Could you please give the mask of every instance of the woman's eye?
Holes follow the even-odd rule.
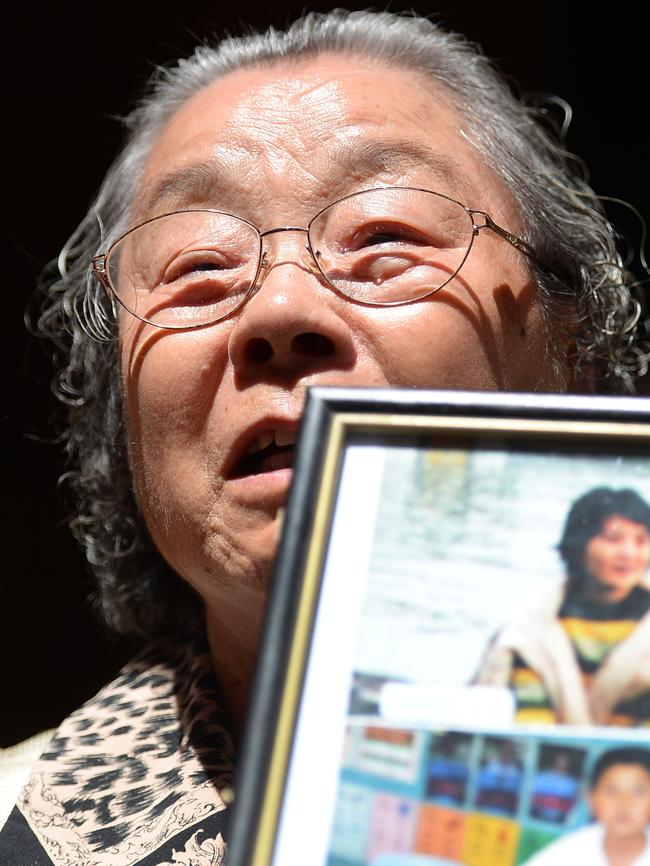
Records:
[[[225,257],[214,253],[188,256],[183,256],[171,263],[166,270],[165,275],[165,282],[170,282],[188,277],[194,274],[207,274],[220,273],[229,270],[229,265]]]
[[[190,271],[191,273],[210,272],[217,272],[225,270],[224,265],[218,263],[213,261],[206,261],[197,263],[191,267]]]
[[[350,246],[359,250],[371,247],[384,245],[417,246],[429,245],[432,241],[424,233],[408,225],[386,225],[366,228],[357,234],[356,242]]]
[[[364,246],[373,246],[388,243],[400,242],[404,240],[403,236],[400,235],[393,232],[378,232],[367,237],[364,242]]]

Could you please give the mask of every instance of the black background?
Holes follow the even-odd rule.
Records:
[[[2,644],[3,673],[0,724],[0,746],[5,746],[55,723],[96,690],[135,647],[108,638],[94,621],[85,598],[89,589],[82,560],[68,534],[55,490],[60,461],[57,447],[43,443],[52,406],[49,396],[47,359],[41,346],[27,335],[21,320],[38,272],[52,258],[82,217],[122,139],[116,116],[125,113],[153,66],[189,52],[197,40],[226,29],[239,33],[243,23],[257,27],[280,26],[300,13],[304,6],[275,4],[272,9],[252,0],[239,0],[235,8],[190,0],[173,8],[143,3],[100,5],[49,4],[37,12],[31,3],[4,21],[4,161],[7,168],[3,199],[8,243],[4,252],[3,404],[3,506],[4,542]],[[563,96],[575,109],[567,145],[587,162],[595,191],[624,198],[650,217],[647,68],[642,26],[630,2],[612,4],[604,16],[587,3],[448,2],[434,6],[416,3],[414,9],[476,40],[525,91],[544,91]],[[395,12],[407,7],[394,2]]]

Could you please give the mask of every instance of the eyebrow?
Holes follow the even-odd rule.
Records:
[[[160,212],[163,206],[172,208],[214,200],[215,191],[234,187],[235,173],[221,161],[210,160],[188,165],[165,174],[148,183],[135,201],[134,216],[137,222],[148,219]]]
[[[350,183],[351,178],[368,181],[382,173],[416,169],[424,170],[434,178],[436,183],[443,183],[445,193],[462,194],[466,188],[464,173],[455,159],[434,149],[423,142],[412,140],[378,138],[356,142],[338,142],[317,157],[317,164],[323,167],[323,194]],[[234,168],[225,161],[214,159],[184,166],[155,179],[147,185],[138,197],[133,215],[139,223],[162,212],[161,208],[178,208],[205,203],[214,206],[216,194],[233,196],[238,187],[241,191]]]
[[[458,162],[452,157],[439,151],[423,142],[409,139],[395,139],[377,138],[365,140],[361,143],[352,142],[338,143],[333,150],[333,156],[338,169],[342,168],[344,173],[364,176],[369,178],[382,172],[401,171],[413,169],[424,170],[435,178],[436,182],[441,182],[450,190],[465,189],[464,175]]]

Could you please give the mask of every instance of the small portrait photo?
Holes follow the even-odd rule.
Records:
[[[530,817],[554,824],[561,825],[565,824],[580,795],[582,775],[586,754],[586,750],[551,744],[542,744],[540,748],[537,767],[531,782],[530,805]]]
[[[472,736],[464,733],[450,732],[433,736],[430,743],[426,776],[426,798],[441,805],[460,806],[465,801],[470,771]]]
[[[385,448],[382,486],[369,554],[349,696],[349,714],[378,716],[395,725],[422,724],[432,729],[515,731],[523,726],[558,725],[597,729],[625,727],[641,733],[650,723],[650,458],[634,451],[620,455],[596,448],[577,453],[559,448],[545,452],[533,444],[479,441],[470,447],[431,449],[412,447]]]
[[[524,776],[523,744],[510,738],[494,737],[485,737],[479,770],[476,781],[475,807],[479,810],[502,816],[513,816],[517,813]]]
[[[561,723],[630,726],[644,726],[650,723],[650,516],[650,504],[635,490],[600,487],[587,490],[576,498],[569,507],[557,548],[564,570],[564,579],[537,593],[498,632],[491,643],[475,680],[476,684],[506,686],[514,690],[518,721],[533,723]]]
[[[589,778],[587,798],[592,817],[592,822],[555,840],[524,862],[522,866],[591,866],[650,866],[650,749],[638,746],[624,746],[603,751],[592,766]]]

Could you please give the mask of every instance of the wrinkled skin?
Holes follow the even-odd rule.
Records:
[[[433,298],[405,306],[377,308],[357,305],[337,296],[318,276],[306,250],[304,233],[286,232],[265,239],[273,263],[258,293],[231,319],[197,331],[165,332],[139,322],[123,321],[122,365],[133,469],[138,497],[154,541],[170,564],[205,600],[208,633],[213,655],[235,722],[242,717],[279,527],[279,511],[285,501],[292,470],[286,468],[237,479],[231,475],[234,457],[262,430],[296,428],[308,385],[370,386],[531,391],[564,389],[546,362],[548,346],[542,319],[523,256],[494,233],[481,232],[460,274]],[[336,198],[360,189],[389,184],[427,187],[489,212],[495,221],[517,234],[522,225],[507,189],[483,163],[441,90],[413,73],[364,60],[325,55],[305,63],[236,71],[196,94],[170,121],[150,153],[136,198],[139,219],[190,206],[214,207],[244,216],[263,230],[284,225],[305,226],[313,214]],[[197,162],[217,167],[203,184],[186,184],[155,198],[161,178]],[[377,141],[399,146],[379,159],[366,146]],[[416,148],[433,151],[426,162]]]

